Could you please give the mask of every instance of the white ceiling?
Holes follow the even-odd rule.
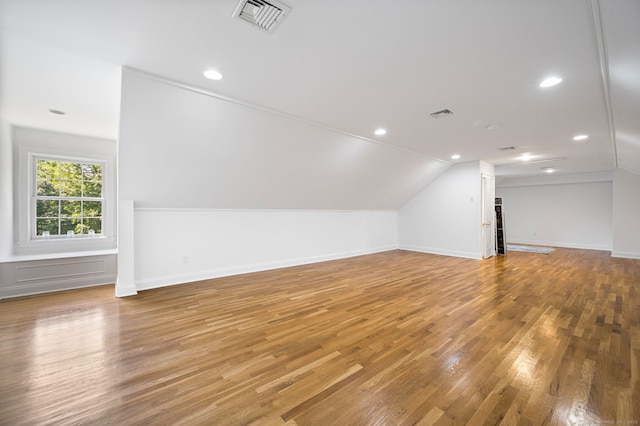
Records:
[[[0,82],[2,115],[11,124],[117,139],[121,66],[127,66],[298,117],[345,132],[446,161],[456,152],[463,157],[456,162],[483,160],[495,164],[498,176],[539,176],[542,167],[555,166],[559,174],[607,171],[619,166],[640,174],[640,3],[636,0],[597,1],[593,0],[482,1],[472,0],[339,1],[285,0],[293,11],[272,35],[230,17],[237,0],[0,0],[1,50]],[[542,90],[537,83],[551,74],[564,78],[560,85]],[[204,80],[202,72],[213,67],[225,74],[222,81]],[[434,120],[429,113],[448,107],[456,113],[450,117]],[[543,162],[519,164],[524,152]],[[383,137],[372,134],[379,126],[389,130]],[[589,134],[587,141],[574,142],[573,135]],[[516,151],[500,152],[497,147],[516,146]],[[64,110],[65,116],[52,115],[48,109]]]

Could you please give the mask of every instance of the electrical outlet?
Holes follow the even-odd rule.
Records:
[[[190,257],[188,256],[184,256],[183,258],[183,262],[184,264],[188,264],[190,261]]]

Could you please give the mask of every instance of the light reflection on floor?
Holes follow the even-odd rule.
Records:
[[[83,386],[78,386],[77,377],[83,377],[83,383],[101,393],[106,392],[107,386],[104,376],[107,343],[105,337],[105,315],[100,307],[82,307],[80,312],[76,309],[71,312],[62,312],[58,315],[50,315],[37,319],[32,331],[32,344],[33,354],[30,358],[32,363],[28,380],[31,388],[41,392],[31,392],[26,395],[37,396],[37,400],[29,401],[29,406],[38,407],[47,401],[41,396],[61,393],[74,398],[80,397],[83,391]],[[78,363],[61,371],[60,365],[69,365],[69,360],[78,359]]]

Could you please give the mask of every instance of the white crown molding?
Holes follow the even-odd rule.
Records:
[[[388,148],[424,158],[444,164],[452,164],[451,162],[443,160],[418,152],[387,143],[372,139],[336,128],[291,114],[262,105],[255,104],[244,100],[224,95],[208,90],[187,84],[162,76],[126,66],[123,66],[123,71],[135,75],[195,93],[244,106],[262,111],[327,130],[336,133]]]

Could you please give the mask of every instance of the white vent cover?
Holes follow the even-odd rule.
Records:
[[[291,8],[277,1],[273,0],[266,1],[262,0],[240,0],[231,17],[241,19],[269,33],[273,33],[276,28],[282,21],[286,15],[290,12]]]
[[[516,147],[512,146],[507,146],[509,147],[502,147],[496,148],[500,151],[509,151],[516,150]]]
[[[455,113],[449,109],[442,109],[444,110],[437,111],[430,114],[433,117],[437,119],[442,118],[453,115]]]

